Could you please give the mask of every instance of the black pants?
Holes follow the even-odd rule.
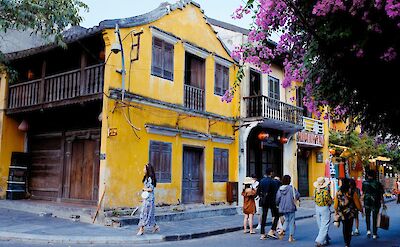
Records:
[[[375,209],[370,209],[366,208],[365,210],[366,216],[366,220],[367,230],[370,231],[371,229],[370,224],[371,226],[371,213],[372,211],[372,216],[373,230],[373,234],[376,235],[377,235],[377,219],[379,211],[379,208]]]
[[[270,209],[273,219],[271,230],[277,231],[276,230],[279,218],[279,212],[275,204],[267,204],[269,205],[265,205],[261,208],[263,209],[262,215],[261,226],[261,234],[265,234],[265,230],[266,222],[267,217],[268,209]]]
[[[399,204],[400,202],[400,194],[397,194],[397,204]]]
[[[352,235],[351,235],[353,224],[354,218],[350,218],[342,221],[343,225],[343,231],[344,241],[346,245],[346,246],[350,246],[351,239]]]

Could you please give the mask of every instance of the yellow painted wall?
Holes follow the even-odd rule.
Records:
[[[179,136],[171,137],[146,133],[145,124],[150,124],[175,127],[179,114],[173,110],[163,109],[138,103],[133,103],[137,108],[130,108],[131,123],[140,130],[137,138],[126,119],[128,108],[115,107],[115,101],[104,96],[103,105],[103,111],[101,153],[106,154],[106,159],[100,162],[100,195],[105,190],[104,207],[130,206],[139,204],[142,186],[143,167],[149,160],[149,140],[168,142],[172,143],[172,172],[171,183],[158,184],[156,190],[156,203],[176,203],[181,196],[183,145],[204,147],[204,203],[226,201],[226,183],[213,183],[213,147],[229,149],[229,181],[236,181],[238,176],[238,145],[237,140],[231,144],[224,144],[213,142],[209,140],[205,141],[186,139]],[[149,26],[155,26],[232,61],[213,32],[210,26],[206,24],[202,14],[198,8],[192,5],[188,5],[182,10],[176,10],[161,19],[150,24],[138,27],[121,29],[122,37],[134,29],[138,31],[143,29],[140,46],[140,59],[132,64],[129,71],[129,51],[131,43],[129,38],[123,42],[128,70],[126,80],[127,90],[136,94],[174,104],[183,104],[184,66],[184,48],[181,41],[174,45],[174,81],[165,80],[151,75],[152,35]],[[228,117],[238,116],[239,112],[238,93],[231,104],[221,102],[221,97],[214,95],[214,55],[206,57],[206,90],[205,95],[206,111]],[[204,117],[190,117],[188,113],[179,121],[178,128],[198,131],[204,133],[233,137],[233,122],[218,121],[209,127],[209,120]],[[120,55],[112,54],[105,68],[104,92],[108,93],[110,88],[121,88],[121,76],[114,71],[121,66]],[[106,54],[110,54],[110,46],[114,41],[114,30],[105,30],[103,34],[106,46]],[[233,85],[236,69],[234,65],[230,67],[230,85]],[[108,128],[116,128],[118,132],[117,136],[107,136]]]
[[[11,153],[14,151],[23,151],[24,147],[24,133],[17,130],[19,123],[13,119],[5,115],[5,109],[7,105],[7,92],[8,94],[7,85],[7,79],[4,74],[0,76],[0,198],[5,198],[7,186],[7,182],[9,170],[11,159]]]
[[[308,161],[309,167],[309,195],[312,196],[314,195],[314,188],[313,184],[316,180],[317,178],[321,176],[325,176],[325,171],[326,163],[329,158],[329,129],[328,120],[323,120],[324,122],[324,145],[322,148],[318,149],[313,149]],[[323,152],[323,163],[317,163],[316,160],[316,156],[317,152]]]

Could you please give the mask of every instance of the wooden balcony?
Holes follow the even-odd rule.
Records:
[[[44,77],[40,79],[9,85],[8,109],[7,110],[8,113],[14,113],[71,104],[89,100],[99,99],[102,98],[104,74],[104,63],[94,65],[53,75]]]
[[[243,97],[246,111],[245,114],[245,120],[252,121],[256,120],[258,121],[263,120],[265,127],[275,128],[280,129],[284,131],[292,131],[288,129],[293,129],[293,131],[297,131],[303,129],[302,122],[303,120],[302,115],[303,109],[269,97],[262,95],[260,96],[255,96]]]
[[[189,85],[185,84],[184,87],[184,106],[190,109],[196,110],[199,111],[204,111],[204,89],[202,89]]]

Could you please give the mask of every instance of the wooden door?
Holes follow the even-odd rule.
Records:
[[[307,158],[305,157],[299,156],[297,160],[298,180],[298,186],[299,192],[301,195],[302,196],[309,196],[309,190],[308,171],[308,165]]]
[[[29,191],[33,198],[55,200],[61,196],[63,163],[63,141],[61,132],[50,132],[46,133],[31,133],[29,136],[29,151],[32,157],[31,161],[32,161],[28,177],[28,181]]]
[[[99,165],[99,136],[89,132],[80,132],[78,133],[69,133],[66,142],[66,163],[64,181],[63,197],[66,199],[77,200],[83,202],[96,202],[98,197],[98,187]]]
[[[185,147],[183,151],[183,166],[182,189],[182,203],[203,203],[203,164],[202,160],[203,156],[203,149]]]

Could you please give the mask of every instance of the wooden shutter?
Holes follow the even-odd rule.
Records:
[[[222,66],[218,64],[216,64],[215,67],[215,75],[214,90],[214,94],[217,95],[221,96],[225,93],[221,92],[223,91],[222,86],[223,77],[222,72]]]
[[[171,182],[171,157],[172,147],[171,143],[168,143],[152,141],[150,142],[149,163],[152,164],[155,170],[157,182],[162,183],[167,183]]]
[[[228,165],[229,161],[229,150],[227,149],[214,148],[214,160],[213,177],[213,181],[216,182],[227,182],[228,180],[228,173],[229,169]]]
[[[153,76],[154,75],[162,77],[163,73],[163,41],[157,38],[153,38],[152,57],[152,68],[151,72]]]
[[[163,55],[164,61],[163,59],[164,65],[163,77],[166,79],[173,80],[173,63],[174,47],[172,44],[166,43],[164,41],[164,51]]]
[[[280,100],[280,89],[279,80],[273,77],[269,76],[268,78],[269,92],[269,97],[279,100]]]
[[[226,67],[221,67],[224,69],[222,70],[223,76],[223,82],[222,91],[223,89],[222,93],[224,94],[229,88],[229,69]]]

